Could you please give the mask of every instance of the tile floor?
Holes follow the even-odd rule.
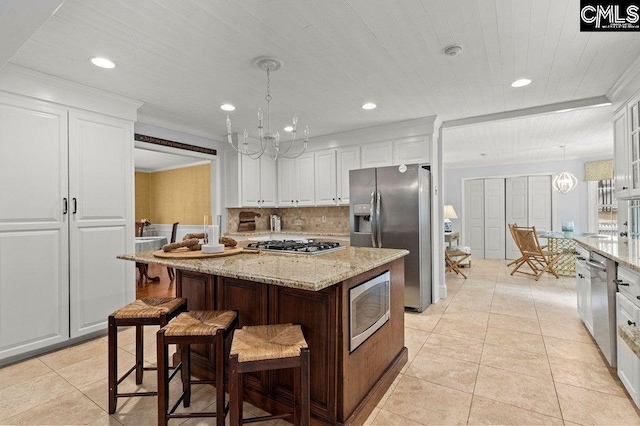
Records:
[[[405,313],[405,341],[409,351],[409,361],[367,421],[371,425],[474,424],[565,424],[640,425],[640,411],[636,409],[617,378],[614,370],[609,368],[576,313],[575,279],[544,277],[538,283],[523,275],[510,276],[504,261],[474,260],[467,281],[447,273],[448,297],[419,314]],[[117,414],[107,415],[107,345],[105,337],[0,369],[0,424],[117,425],[156,425],[155,398],[136,398],[119,402]],[[211,410],[215,400],[215,390],[207,386],[197,386],[191,406],[201,410]],[[122,363],[133,362],[134,336],[131,329],[119,333],[119,357]],[[145,338],[146,360],[155,363],[154,333],[147,332]],[[142,388],[155,389],[155,375],[147,373]],[[132,390],[136,386],[132,376],[122,383],[125,390]],[[211,424],[211,419],[191,419],[182,424]],[[258,414],[259,410],[245,404],[246,412]]]

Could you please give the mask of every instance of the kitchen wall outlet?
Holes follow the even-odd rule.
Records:
[[[322,219],[321,217],[323,223],[326,222],[326,215],[322,215]]]

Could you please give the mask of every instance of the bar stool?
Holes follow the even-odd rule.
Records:
[[[224,372],[225,366],[225,340],[231,333],[237,322],[237,313],[233,311],[190,311],[182,313],[157,332],[158,384],[158,425],[167,425],[169,419],[174,418],[209,417],[216,417],[217,425],[224,426],[226,413],[225,400]],[[190,372],[190,344],[210,344],[215,346],[215,381],[209,380],[192,380]],[[191,384],[216,384],[216,412],[208,412],[174,413],[182,401],[184,406],[189,408],[191,396]],[[168,344],[176,344],[181,345],[181,362],[175,367],[181,371],[183,393],[169,410],[169,382],[173,376],[168,376]]]
[[[242,377],[243,373],[289,368],[294,368],[294,408],[292,413],[278,415],[257,417],[246,419],[246,423],[285,418],[293,416],[294,425],[309,425],[310,419],[309,355],[309,349],[300,325],[288,324],[273,324],[275,325],[247,326],[235,331],[231,345],[229,366],[230,398],[230,424],[234,426],[243,424],[243,396]]]
[[[155,396],[158,392],[140,392],[118,393],[117,386],[135,370],[136,374],[136,383],[141,385],[143,378],[143,371],[148,370],[155,370],[155,367],[144,367],[143,350],[143,326],[152,325],[164,326],[178,314],[187,310],[187,300],[183,298],[144,298],[135,301],[117,310],[108,317],[108,375],[109,397],[109,413],[113,414],[116,410],[117,398],[122,397],[145,396]],[[136,326],[136,364],[121,377],[117,378],[117,329],[121,326]]]

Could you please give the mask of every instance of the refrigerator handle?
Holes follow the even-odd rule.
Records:
[[[381,218],[380,220],[381,214],[381,196],[379,192],[377,193],[376,204],[376,224],[377,230],[376,232],[378,244],[377,245],[378,248],[382,248],[382,243],[381,222]]]
[[[373,191],[371,194],[370,214],[371,228],[371,243],[373,248],[377,247],[376,246],[375,233],[376,218],[375,215],[375,194]]]

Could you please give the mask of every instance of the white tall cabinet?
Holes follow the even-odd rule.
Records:
[[[73,96],[74,84],[60,82],[46,93],[57,103],[43,101],[22,94],[8,93],[7,87],[16,87],[27,94],[41,92],[46,76],[34,84],[23,75],[0,75],[0,362],[106,329],[107,317],[111,312],[135,298],[134,263],[116,259],[116,255],[133,251],[133,124],[138,104],[122,99],[123,108],[119,117],[101,112],[118,112],[119,97],[95,91],[96,100],[90,99],[94,89],[83,88],[83,96]],[[95,105],[100,114],[70,105],[86,106]],[[101,102],[100,96],[107,96],[108,102]]]

